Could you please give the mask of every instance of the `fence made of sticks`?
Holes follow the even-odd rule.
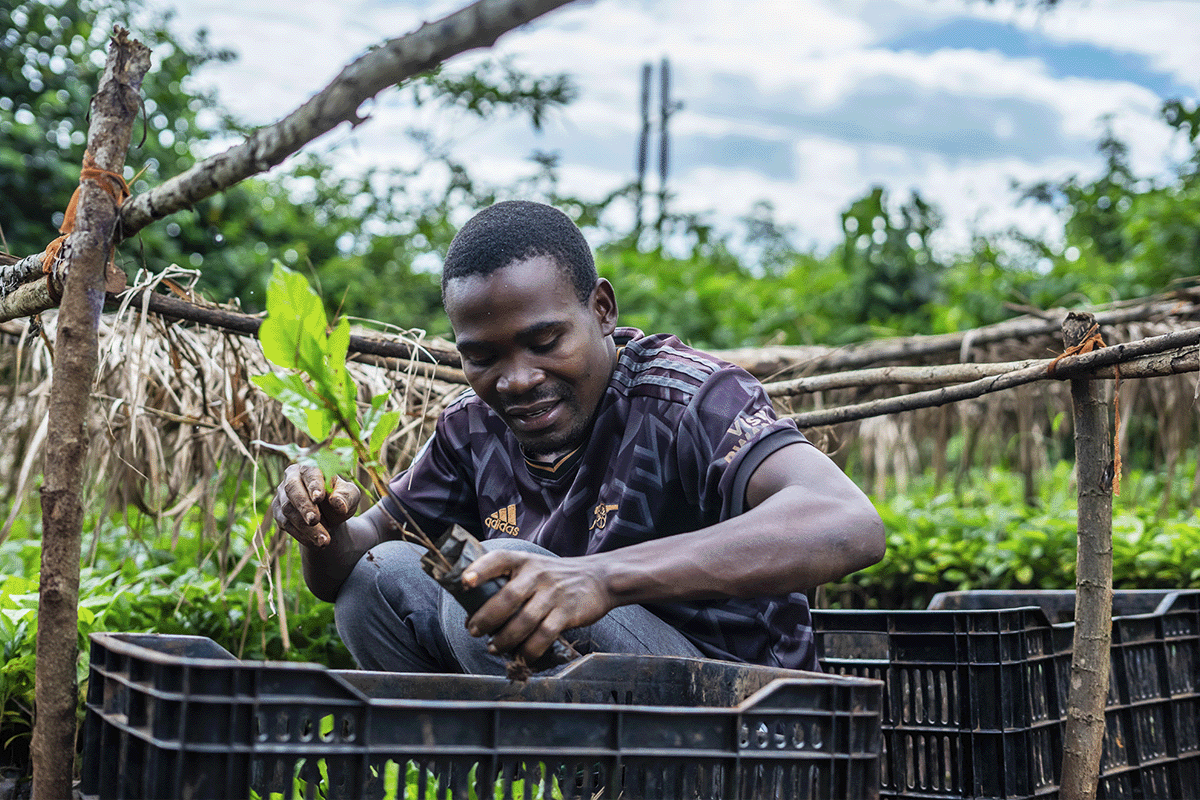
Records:
[[[779,413],[794,418],[809,438],[846,466],[874,496],[905,490],[913,477],[928,470],[961,487],[973,468],[1000,465],[1022,472],[1030,498],[1071,435],[1066,359],[1050,374],[1050,363],[1064,350],[1057,327],[1067,311],[1056,309],[953,335],[886,339],[843,347],[774,347],[716,351],[761,378]],[[90,507],[133,508],[177,521],[197,506],[211,510],[220,487],[211,478],[216,474],[243,476],[247,488],[254,470],[262,470],[263,492],[285,464],[280,456],[258,444],[302,441],[302,436],[250,379],[271,369],[252,334],[262,318],[210,303],[155,293],[164,276],[155,276],[110,299],[110,311],[102,317],[100,356],[88,418]],[[1161,296],[1093,309],[1111,356],[1124,344],[1185,342],[1093,371],[1120,417],[1120,448],[1172,475],[1200,438],[1197,368],[1200,343],[1186,343],[1200,317],[1200,287],[1185,287]],[[403,469],[429,433],[438,412],[466,386],[451,345],[379,322],[356,330],[350,367],[365,398],[386,391],[405,421],[387,442],[383,458],[393,470]],[[30,496],[44,451],[56,313],[45,312],[40,332],[24,319],[0,324],[9,345],[0,350],[0,369],[6,377],[0,444],[0,488],[10,510],[0,531],[1,540]]]

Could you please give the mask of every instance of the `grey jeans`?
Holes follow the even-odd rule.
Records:
[[[487,652],[485,639],[470,636],[465,628],[466,611],[419,567],[421,548],[408,542],[392,541],[378,545],[361,558],[341,588],[335,604],[335,617],[338,633],[361,669],[429,673],[505,674],[505,659]],[[591,626],[567,631],[564,635],[581,653],[600,652],[698,657],[703,654],[685,636],[640,605],[619,606]],[[485,540],[484,549],[510,549],[552,555],[538,545],[519,539]]]

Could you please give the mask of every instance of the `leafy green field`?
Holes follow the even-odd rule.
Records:
[[[131,631],[209,636],[239,658],[310,661],[344,669],[354,664],[336,634],[332,606],[317,600],[303,588],[298,553],[289,547],[275,569],[263,569],[267,553],[253,544],[258,517],[250,512],[229,532],[227,541],[202,540],[202,521],[196,513],[177,531],[171,522],[159,522],[130,510],[128,519],[88,520],[84,526],[84,557],[81,573],[79,611],[80,656],[78,674],[82,699],[87,669],[87,635],[94,631]],[[0,731],[5,750],[0,763],[25,764],[34,696],[34,662],[40,552],[40,514],[31,513],[18,520],[10,537],[0,545],[0,569],[5,577],[0,583],[0,641],[4,656],[0,687],[3,716]]]
[[[831,606],[923,609],[936,592],[975,589],[1073,589],[1075,580],[1076,489],[1068,462],[1061,462],[1042,480],[1038,505],[1025,504],[1023,479],[1018,473],[999,470],[973,473],[968,487],[959,493],[938,485],[927,475],[909,486],[906,494],[874,499],[888,530],[888,551],[882,562],[851,576],[843,586],[826,588]],[[1200,586],[1200,516],[1196,508],[1197,483],[1196,460],[1193,455],[1168,488],[1161,473],[1137,470],[1126,475],[1113,509],[1113,568],[1115,589],[1182,588]]]

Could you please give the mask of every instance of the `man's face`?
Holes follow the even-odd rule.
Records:
[[[468,382],[478,395],[505,421],[528,456],[550,457],[566,453],[581,444],[615,366],[615,347],[611,338],[618,314],[611,285],[601,278],[586,302],[581,304],[568,277],[550,257],[538,256],[506,266],[486,277],[472,276],[449,280],[443,297]]]

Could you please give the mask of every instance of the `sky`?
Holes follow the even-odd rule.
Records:
[[[535,74],[570,73],[580,96],[535,132],[527,120],[430,119],[430,112],[401,105],[398,92],[384,92],[365,108],[372,119],[352,130],[345,124],[307,147],[316,152],[332,146],[348,166],[410,164],[416,156],[401,133],[415,122],[433,125],[477,175],[501,185],[532,172],[531,152],[558,154],[562,192],[596,200],[635,179],[642,64],[655,64],[654,108],[658,108],[658,63],[669,60],[673,100],[681,105],[670,119],[670,210],[700,215],[727,231],[759,201],[769,201],[797,247],[822,251],[841,241],[841,211],[879,184],[897,206],[915,190],[938,206],[946,221],[937,244],[948,252],[965,247],[972,234],[1015,230],[1052,239],[1061,226],[1049,209],[1017,201],[1016,185],[1098,175],[1096,143],[1106,124],[1128,143],[1135,174],[1165,175],[1185,144],[1158,115],[1163,100],[1200,96],[1200,2],[1167,0],[1062,0],[1050,11],[1035,3],[970,0],[580,0],[502,38],[492,52]],[[396,0],[191,0],[184,3],[150,0],[151,8],[175,7],[177,32],[206,28],[212,43],[238,52],[236,63],[206,67],[199,80],[216,88],[223,103],[247,122],[266,125],[293,111],[372,45],[403,34],[466,4]],[[466,69],[482,56],[466,53],[448,65]],[[657,139],[651,144],[650,176],[657,176]]]

